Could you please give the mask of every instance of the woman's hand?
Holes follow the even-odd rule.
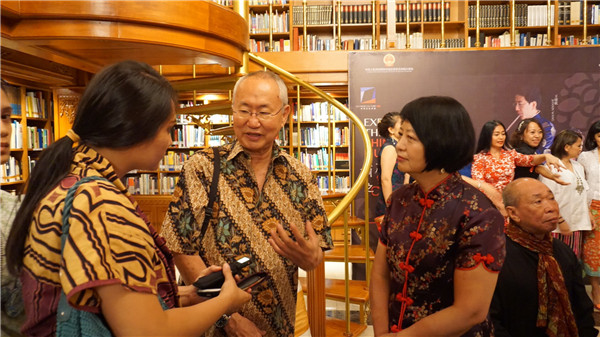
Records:
[[[187,286],[179,286],[178,289],[179,294],[182,307],[183,306],[188,306],[200,303],[208,299],[204,297],[198,296],[196,287],[192,285]],[[206,268],[200,272],[196,280],[200,278],[215,272],[222,270],[222,266],[211,265],[210,267]]]
[[[544,157],[547,165],[554,167],[556,170],[560,172],[563,167],[564,169],[564,164],[562,163],[560,159],[551,154],[543,154]]]
[[[225,280],[221,288],[220,294],[216,297],[228,303],[228,309],[226,312],[229,314],[233,313],[239,310],[240,307],[251,299],[250,288],[245,291],[238,287],[236,281],[231,272],[229,264],[225,263],[222,268],[223,273]]]

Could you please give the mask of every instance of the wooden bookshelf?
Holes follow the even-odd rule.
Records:
[[[2,177],[0,181],[2,189],[17,192],[23,187],[42,150],[54,142],[53,127],[53,99],[52,92],[48,88],[36,87],[29,85],[24,85],[14,80],[9,86],[8,98],[13,109],[11,117],[12,138],[11,143],[11,157],[8,163],[2,165]]]

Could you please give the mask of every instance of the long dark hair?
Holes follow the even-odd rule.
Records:
[[[401,119],[401,117],[400,112],[387,112],[383,117],[377,126],[379,136],[383,138],[390,138],[389,128],[392,127],[392,128],[396,125],[397,121]]]
[[[587,133],[584,143],[584,150],[586,151],[590,151],[598,147],[595,138],[594,138],[596,134],[600,133],[600,120],[598,120],[591,125]]]
[[[72,129],[81,138],[80,143],[93,147],[122,148],[140,143],[155,136],[159,128],[170,116],[176,100],[176,94],[169,82],[147,64],[135,61],[123,61],[107,67],[95,75],[88,85],[78,104],[75,120]],[[73,158],[73,141],[67,137],[63,137],[44,150],[27,182],[27,192],[17,213],[7,241],[6,252],[8,270],[14,274],[18,274],[23,265],[24,245],[29,232],[34,212],[40,202],[62,179],[68,175]]]
[[[414,129],[425,150],[426,167],[423,171],[430,171],[436,169],[443,169],[447,172],[455,172],[469,163],[473,160],[473,152],[475,140],[475,132],[469,114],[461,103],[452,97],[440,96],[430,96],[416,99],[406,104],[401,111],[402,121],[408,121]]]
[[[491,146],[491,141],[494,130],[498,125],[502,126],[506,133],[506,129],[503,123],[497,120],[492,120],[485,123],[482,128],[479,137],[475,153],[479,153],[483,151],[489,151]],[[504,150],[507,148],[507,144],[506,139],[503,146]]]
[[[517,148],[521,146],[524,142],[524,135],[530,123],[534,123],[538,125],[542,131],[544,130],[540,122],[532,118],[528,118],[522,120],[518,125],[516,131],[511,134],[509,143],[513,148]],[[537,150],[542,144],[542,142],[545,137],[544,133],[542,132],[542,138],[538,145],[535,149]]]

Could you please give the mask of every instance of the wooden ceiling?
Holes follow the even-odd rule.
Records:
[[[192,65],[205,66],[204,70],[216,75],[228,73],[230,67],[239,67],[242,63],[243,53],[247,50],[248,36],[248,27],[245,20],[234,11],[209,1],[5,1],[0,3],[1,14],[2,54],[2,72],[11,76],[19,76],[18,72],[23,71],[22,76],[35,82],[35,72],[26,66],[37,68],[41,61],[35,65],[19,62],[24,54],[31,58],[38,58],[53,66],[57,75],[54,86],[63,86],[69,82],[78,82],[77,76],[68,68],[93,74],[104,66],[125,59],[134,59],[154,65]],[[39,75],[38,82],[52,85],[52,69],[45,69]],[[19,65],[25,65],[21,71]],[[62,70],[59,65],[66,66]]]

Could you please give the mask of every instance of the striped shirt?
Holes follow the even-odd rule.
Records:
[[[56,328],[56,310],[62,288],[71,305],[81,310],[100,313],[100,299],[93,287],[115,284],[121,284],[133,291],[159,294],[169,307],[174,307],[178,301],[171,254],[164,246],[164,242],[147,222],[115,172],[110,162],[89,147],[81,144],[75,151],[70,173],[41,201],[34,213],[30,231],[25,243],[24,267],[21,275],[27,319],[22,331],[29,335],[52,335]],[[109,181],[97,180],[84,183],[77,189],[70,214],[70,228],[64,250],[61,256],[62,212],[67,191],[77,181],[84,176],[103,176]]]

